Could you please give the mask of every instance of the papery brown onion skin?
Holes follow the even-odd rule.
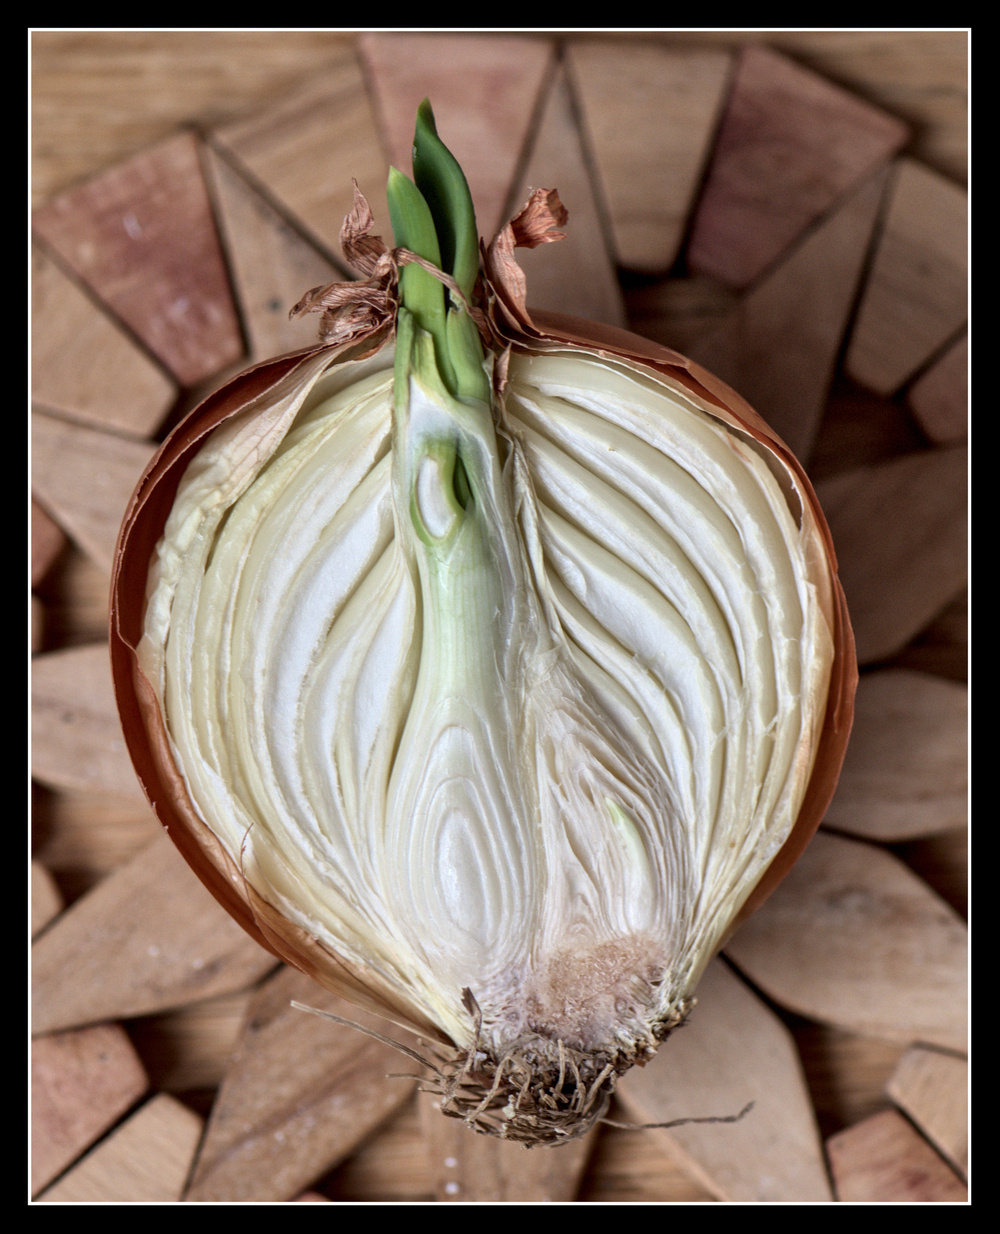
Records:
[[[275,955],[347,999],[431,1039],[448,1044],[440,1029],[415,1005],[405,1001],[374,974],[332,953],[254,894],[231,857],[197,814],[175,762],[155,691],[139,667],[137,648],[142,635],[148,573],[183,473],[212,430],[322,355],[337,363],[374,353],[392,340],[382,328],[371,335],[282,356],[246,370],[212,394],[179,425],[156,454],[139,483],[126,513],[117,548],[112,579],[110,645],[114,687],[129,753],[151,805],[183,856],[210,892],[253,938]],[[829,530],[803,468],[761,417],[734,391],[696,364],[666,348],[624,331],[559,314],[527,312],[514,300],[505,300],[499,277],[494,282],[493,320],[498,342],[522,351],[573,350],[620,359],[688,389],[717,409],[719,418],[769,449],[795,475],[805,500],[809,501],[826,550],[832,605],[834,654],[824,724],[808,786],[793,830],[733,920],[730,932],[765,900],[796,861],[819,825],[835,789],[850,732],[857,675],[854,642]]]

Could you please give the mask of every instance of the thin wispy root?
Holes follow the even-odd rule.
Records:
[[[532,1034],[516,1040],[498,1058],[484,1037],[481,1011],[469,991],[464,992],[464,1002],[475,1018],[475,1046],[450,1057],[433,1048],[430,1058],[384,1035],[336,1015],[295,1002],[291,1005],[361,1032],[393,1048],[424,1067],[429,1074],[415,1077],[423,1090],[438,1097],[442,1114],[463,1120],[473,1131],[529,1146],[564,1144],[585,1135],[599,1122],[626,1129],[641,1129],[648,1126],[675,1127],[691,1123],[734,1122],[746,1115],[753,1103],[734,1116],[677,1119],[666,1124],[626,1124],[606,1119],[619,1077],[634,1065],[647,1062],[667,1035],[685,1019],[687,1006],[671,1022],[657,1025],[648,1042],[610,1054],[601,1051],[590,1053],[570,1048],[563,1041]]]

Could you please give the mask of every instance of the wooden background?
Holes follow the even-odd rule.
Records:
[[[49,1202],[139,1200],[494,1201],[966,1200],[966,320],[967,35],[963,32],[662,32],[639,35],[396,36],[339,32],[36,32],[31,36],[33,253],[32,598],[33,950],[32,1195]],[[354,175],[378,205],[389,159],[406,168],[414,104],[430,93],[442,133],[468,169],[485,234],[536,184],[556,185],[572,213],[568,240],[526,256],[533,302],[621,323],[692,354],[745,393],[806,460],[832,524],[859,641],[862,676],[857,727],[839,794],[807,858],[713,965],[691,1025],[623,1086],[616,1118],[641,1123],[755,1107],[743,1123],[667,1131],[603,1129],[575,1148],[514,1154],[437,1116],[406,1080],[384,1078],[407,1065],[375,1043],[288,1008],[289,998],[333,1005],[249,944],[200,892],[136,790],[109,697],[106,600],[111,551],[126,499],[154,444],[198,396],[249,360],[310,341],[313,327],[287,326],[288,305],[338,268],[336,236]]]

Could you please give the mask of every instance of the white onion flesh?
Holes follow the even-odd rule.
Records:
[[[176,760],[196,809],[258,894],[313,937],[416,1005],[458,1046],[471,1046],[476,1028],[461,991],[472,991],[496,1051],[530,1030],[582,1050],[632,1046],[678,1013],[741,906],[792,830],[803,800],[824,715],[833,653],[830,585],[820,535],[792,472],[690,393],[642,368],[573,349],[511,355],[505,406],[475,448],[493,452],[489,502],[459,514],[443,499],[437,462],[414,478],[417,505],[432,535],[467,537],[444,564],[429,565],[409,526],[394,453],[392,347],[367,362],[315,369],[297,397],[262,426],[255,407],[212,437],[182,483],[151,576],[141,665],[157,690]],[[438,414],[410,391],[414,423]]]

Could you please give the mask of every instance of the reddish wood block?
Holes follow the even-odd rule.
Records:
[[[31,1183],[33,1194],[45,1186],[75,1160],[127,1110],[146,1091],[147,1077],[124,1030],[119,1025],[103,1024],[37,1039],[33,1044],[31,1065],[32,1141]]]
[[[202,1130],[202,1121],[196,1114],[167,1093],[159,1093],[151,1099],[38,1199],[45,1203],[83,1204],[146,1203],[170,1204],[180,1200]]]
[[[93,292],[100,298],[184,386],[193,386],[237,361],[244,354],[241,330],[201,168],[197,140],[191,133],[182,133],[60,196],[35,213],[33,228]]]
[[[902,1115],[893,1110],[886,1110],[830,1138],[827,1147],[838,1198],[843,1203],[961,1203],[968,1199],[967,1188],[943,1160]]]
[[[735,286],[748,286],[784,253],[807,228],[829,210],[837,200],[891,157],[909,137],[905,124],[765,46],[749,45],[741,53],[730,98],[693,226],[687,256],[691,269]]]
[[[424,97],[431,99],[438,131],[463,168],[475,201],[480,232],[488,241],[505,221],[516,168],[529,138],[534,111],[554,49],[550,42],[533,38],[447,33],[387,34],[363,34],[359,40],[360,53],[367,66],[391,162],[409,176],[411,172],[411,151],[417,107]]]

